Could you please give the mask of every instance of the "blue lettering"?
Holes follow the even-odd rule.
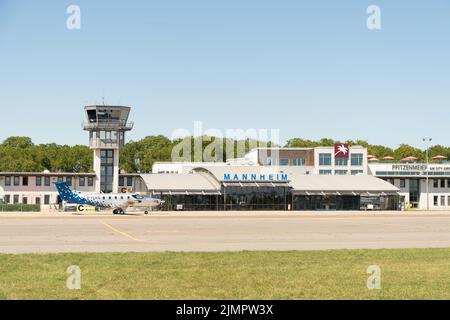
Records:
[[[239,176],[236,174],[235,173],[234,180],[235,181],[239,181]]]
[[[224,175],[224,181],[228,181],[231,180],[231,175],[226,173]]]
[[[242,181],[247,181],[248,179],[248,175],[246,174],[242,174]]]
[[[282,174],[281,176],[281,180],[284,181],[288,181],[288,174]]]
[[[274,175],[273,174],[269,174],[269,181],[273,181],[274,179]]]
[[[263,174],[260,175],[260,180],[263,181],[267,180],[266,179],[265,175]]]
[[[256,174],[252,174],[251,176],[251,180],[253,181],[257,181],[257,175]]]

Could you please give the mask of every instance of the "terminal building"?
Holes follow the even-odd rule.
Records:
[[[434,163],[430,164],[422,163],[379,163],[375,164],[369,164],[369,174],[382,179],[399,188],[400,203],[406,207],[417,209],[446,210],[450,209],[450,163]]]
[[[61,201],[53,185],[57,181],[67,181],[75,191],[101,193],[136,192],[160,198],[166,202],[161,210],[205,210],[212,211],[251,210],[398,210],[403,208],[422,209],[450,209],[450,164],[386,163],[369,163],[367,149],[360,146],[349,146],[343,143],[332,147],[302,148],[255,148],[240,159],[231,159],[225,162],[160,162],[154,164],[152,173],[134,174],[120,172],[120,159],[119,152],[126,142],[126,132],[133,130],[133,123],[128,121],[131,108],[124,106],[85,106],[86,120],[82,127],[89,133],[89,145],[93,152],[94,173],[0,172],[0,197],[4,202],[12,204],[39,204],[44,207],[59,206]]]

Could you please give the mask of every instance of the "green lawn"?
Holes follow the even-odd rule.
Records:
[[[294,252],[241,252],[217,253],[77,254],[37,255],[0,255],[0,299],[450,299],[450,249],[415,249],[411,250],[358,250]],[[67,269],[71,264],[80,266],[82,273],[82,289],[77,292],[66,289]],[[382,270],[382,290],[367,290],[367,268],[371,265],[379,265]]]

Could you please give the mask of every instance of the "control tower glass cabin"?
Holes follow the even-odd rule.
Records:
[[[89,132],[90,138],[90,147],[94,152],[94,170],[96,174],[95,188],[97,193],[117,193],[119,188],[119,151],[125,146],[125,133],[133,129],[133,123],[128,121],[131,108],[124,106],[117,106],[96,105],[85,107],[85,111],[87,120],[83,125],[84,130]]]

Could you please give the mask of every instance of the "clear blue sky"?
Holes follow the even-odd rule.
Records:
[[[178,128],[193,130],[193,121],[202,120],[205,128],[280,128],[283,141],[294,136],[312,139],[329,137],[341,140],[358,138],[392,146],[407,142],[422,148],[421,137],[432,136],[436,143],[450,145],[450,2],[446,0],[420,1],[345,0],[312,1],[222,0],[114,1],[98,0],[44,1],[0,0],[0,106],[2,113],[0,140],[11,135],[28,135],[36,142],[78,143],[87,144],[87,135],[81,130],[82,106],[96,102],[119,103],[133,106],[132,120],[137,124],[128,138],[137,139],[154,134],[169,135]],[[369,31],[366,27],[366,10],[369,4],[379,5],[382,13],[382,31]],[[81,6],[82,24],[80,32],[66,29],[66,9],[71,3]]]

